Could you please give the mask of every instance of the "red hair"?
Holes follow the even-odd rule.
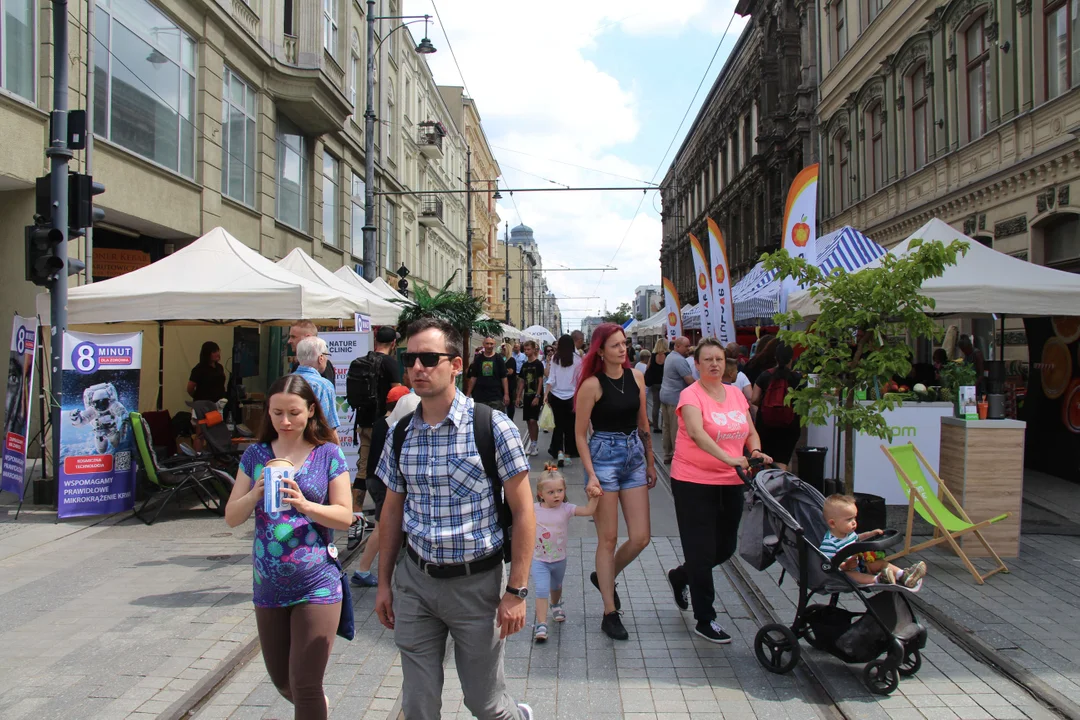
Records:
[[[604,362],[600,355],[600,351],[611,336],[617,332],[625,335],[625,331],[620,325],[613,323],[603,323],[594,330],[591,335],[589,350],[584,357],[575,394],[575,407],[577,392],[586,380],[601,373],[604,366]],[[622,366],[627,370],[632,370],[628,352]]]

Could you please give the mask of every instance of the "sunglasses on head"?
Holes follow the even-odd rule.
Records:
[[[436,352],[406,352],[403,356],[404,364],[406,368],[412,368],[418,359],[422,366],[428,368],[432,368],[439,364],[441,358],[445,357],[451,359],[458,356],[454,353]]]

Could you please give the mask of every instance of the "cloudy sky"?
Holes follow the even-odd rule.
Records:
[[[547,181],[573,186],[639,186],[660,181],[746,20],[733,14],[734,0],[580,0],[569,4],[531,0],[406,0],[402,14],[439,14],[442,20],[429,30],[438,53],[427,56],[438,84],[463,84],[478,104],[487,137],[503,172],[506,187],[555,187]],[[560,298],[566,330],[577,327],[582,317],[631,301],[637,285],[659,284],[660,200],[658,192],[565,192],[504,194],[498,214],[513,227],[521,221],[534,229],[545,268],[616,267],[614,272],[548,272],[548,284]],[[718,45],[722,46],[682,130],[675,132]],[[416,38],[422,37],[422,26],[411,26]]]

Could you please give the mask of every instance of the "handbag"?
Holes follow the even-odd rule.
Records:
[[[328,547],[328,556],[339,572],[342,590],[341,610],[336,634],[349,641],[353,640],[355,636],[355,629],[354,610],[352,602],[352,595],[348,577],[337,558],[337,548],[332,542]]]
[[[540,414],[538,421],[538,425],[541,430],[550,431],[554,430],[555,426],[553,411],[550,404],[545,404]]]

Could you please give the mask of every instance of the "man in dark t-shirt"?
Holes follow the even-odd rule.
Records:
[[[544,378],[544,365],[538,356],[539,349],[537,344],[531,340],[524,343],[524,348],[527,358],[519,369],[519,385],[517,403],[522,409],[522,419],[527,422],[528,432],[528,438],[526,442],[526,452],[530,455],[538,455],[537,444],[539,430],[538,421],[543,404],[542,389]]]
[[[510,401],[506,367],[501,356],[495,354],[495,339],[487,336],[483,342],[483,352],[475,356],[468,372],[469,379],[466,391],[466,395],[481,403],[504,413]]]

